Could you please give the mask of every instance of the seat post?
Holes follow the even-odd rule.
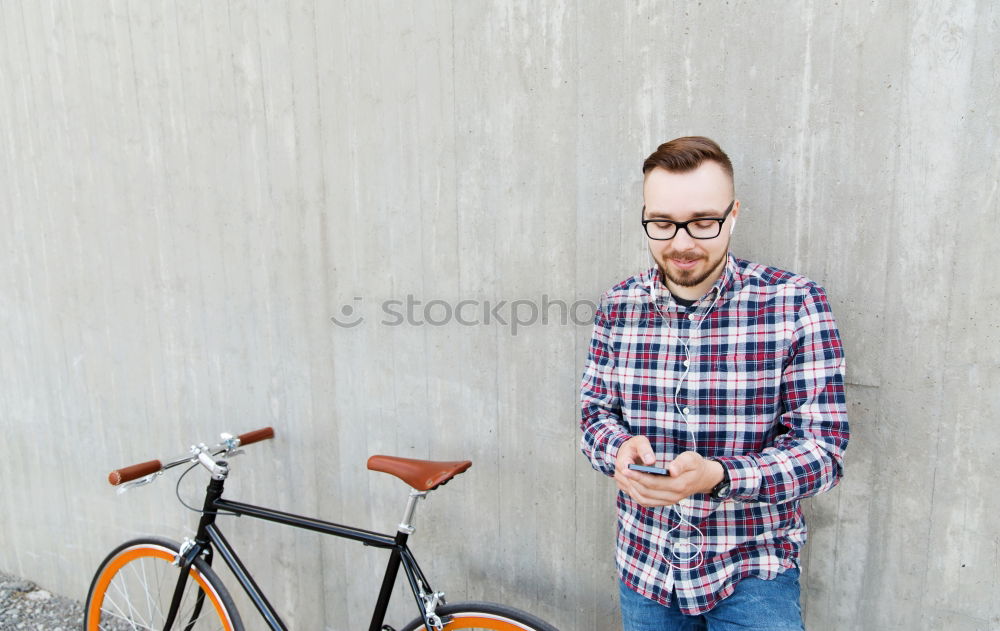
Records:
[[[397,531],[409,535],[414,533],[415,529],[412,523],[414,517],[417,501],[426,497],[428,493],[427,491],[419,491],[414,489],[410,492],[402,520],[398,526]]]

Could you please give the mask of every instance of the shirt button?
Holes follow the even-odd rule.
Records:
[[[687,316],[689,320],[695,320],[695,316],[694,314],[690,314]]]
[[[687,407],[683,408],[683,413],[684,415],[688,415],[689,413],[689,409],[690,408]]]

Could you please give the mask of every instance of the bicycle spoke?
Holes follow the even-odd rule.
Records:
[[[102,627],[108,629],[113,630],[121,628],[121,624],[114,624],[119,621],[126,623],[131,630],[138,630],[140,628],[135,621],[127,617],[115,613],[109,610],[102,610],[101,614],[102,620]],[[116,607],[122,613],[123,613],[120,608]]]
[[[119,613],[119,617],[124,620],[131,622],[131,623],[135,629],[136,627],[132,616],[121,608],[116,600],[109,598],[109,595],[105,597],[105,604],[111,599],[111,604]],[[129,601],[128,595],[119,584],[113,582],[112,586],[121,596],[127,605]],[[104,612],[104,608],[102,606],[102,613]],[[131,611],[131,607],[129,604],[129,608]]]
[[[146,574],[146,564],[145,559],[141,559],[140,564],[142,572],[147,609],[148,615],[148,619],[152,624],[153,616],[153,602],[148,585],[148,580]]]
[[[151,609],[149,607],[150,596],[149,585],[146,573],[146,563],[145,559],[139,559],[139,568],[135,571],[136,577],[143,587],[142,591],[146,601],[148,616],[142,617],[138,600],[134,605],[130,605],[130,611],[135,611],[135,615],[139,618],[139,623],[147,627],[153,628],[153,617]]]
[[[102,611],[102,619],[105,615],[111,619],[106,622],[102,620],[101,627],[103,629],[107,629],[110,631],[117,631],[115,626],[107,626],[116,620],[120,620],[128,624],[130,629],[138,631],[141,628],[133,621],[108,611]],[[147,630],[151,628],[147,626],[143,626],[142,629]]]
[[[141,616],[136,606],[134,606],[132,600],[133,596],[129,584],[125,584],[120,589],[123,593],[128,605],[130,619],[137,619],[142,626],[152,627],[152,619],[144,620]],[[148,594],[148,585],[146,584],[143,569],[143,576],[140,576],[139,571],[134,564],[130,564],[130,567],[137,580],[142,583],[145,590]],[[140,569],[144,567],[144,559],[139,560]]]

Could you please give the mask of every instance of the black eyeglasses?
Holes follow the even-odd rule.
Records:
[[[735,198],[725,210],[721,218],[698,218],[682,222],[663,219],[646,219],[642,220],[643,227],[648,237],[654,240],[668,240],[674,238],[679,230],[684,229],[692,239],[704,240],[716,238],[721,233],[722,227],[735,203]],[[645,211],[645,206],[643,206],[643,216]]]

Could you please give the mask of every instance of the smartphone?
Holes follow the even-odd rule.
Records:
[[[629,469],[651,474],[669,476],[669,471],[665,468],[651,466],[639,465],[634,463],[627,465]]]

